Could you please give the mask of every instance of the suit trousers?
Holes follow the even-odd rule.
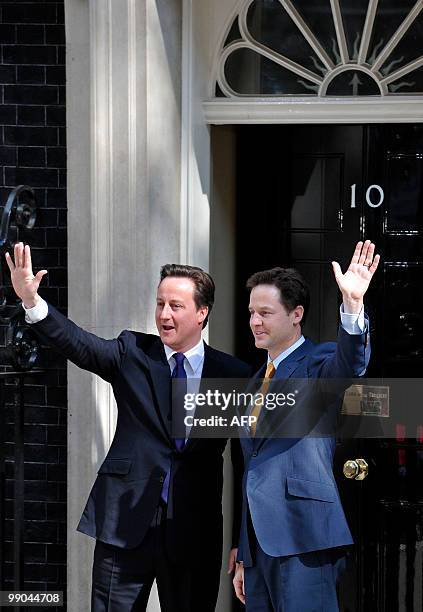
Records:
[[[345,565],[345,550],[341,548],[316,551],[297,555],[282,557],[272,557],[263,552],[256,539],[254,553],[254,566],[244,568],[244,583],[246,602],[246,612],[339,612],[336,588],[337,581]]]
[[[214,612],[219,588],[220,564],[208,565],[206,558],[201,561],[200,546],[196,559],[192,559],[190,566],[181,561],[177,563],[170,561],[165,547],[166,525],[166,506],[162,502],[157,510],[152,524],[140,546],[133,549],[125,549],[116,547],[97,540],[94,553],[92,588],[92,612],[145,612],[152,584],[156,578],[161,612]]]

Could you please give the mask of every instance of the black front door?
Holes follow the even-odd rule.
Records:
[[[317,342],[335,339],[338,322],[339,294],[330,263],[335,258],[345,269],[357,240],[369,238],[375,242],[383,260],[365,302],[371,321],[372,359],[367,375],[375,377],[420,377],[423,370],[423,125],[342,126],[247,126],[238,129],[237,250],[237,278],[242,285],[252,272],[278,265],[298,267],[311,286],[312,306],[305,333]],[[345,611],[422,611],[423,604],[423,406],[421,424],[409,431],[399,415],[395,427],[396,435],[388,439],[340,442],[334,468],[347,516],[356,542],[340,592],[341,609]],[[247,294],[240,288],[237,306],[237,345],[239,355],[259,365],[265,356],[255,349],[248,332]],[[369,465],[369,476],[361,481],[345,479],[342,472],[343,461],[363,457]],[[409,406],[404,396],[404,410],[419,410],[419,406]]]

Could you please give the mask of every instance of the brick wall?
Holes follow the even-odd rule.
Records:
[[[67,305],[66,165],[65,100],[65,46],[64,3],[56,1],[14,1],[0,3],[0,206],[4,205],[11,188],[23,183],[35,188],[38,206],[36,227],[20,236],[32,246],[34,269],[46,268],[50,273],[43,279],[41,295],[65,312]],[[30,376],[26,389],[25,431],[25,588],[41,590],[66,590],[66,367],[63,359],[43,347],[38,365],[47,370],[44,374]],[[14,391],[13,383],[6,386],[6,406],[2,409],[5,420],[6,461],[6,576],[9,580],[13,574],[13,549],[11,541],[13,533],[13,433],[14,409],[12,404]],[[0,340],[4,341],[5,329],[3,325]]]

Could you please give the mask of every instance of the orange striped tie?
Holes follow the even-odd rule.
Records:
[[[261,387],[257,394],[261,394],[260,395],[255,402],[252,410],[250,416],[255,416],[256,418],[255,422],[251,424],[250,430],[251,432],[251,436],[254,437],[256,433],[256,429],[261,410],[264,404],[264,398],[268,391],[271,379],[272,379],[276,371],[272,361],[270,361],[267,366],[264,379]]]

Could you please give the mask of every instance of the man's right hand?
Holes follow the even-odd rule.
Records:
[[[240,563],[236,563],[236,569],[235,574],[233,580],[233,584],[236,596],[244,605],[245,603],[244,577],[244,567],[242,562]]]
[[[43,276],[47,274],[47,270],[41,270],[34,276],[33,274],[30,247],[20,242],[15,244],[14,249],[14,263],[8,251],[6,254],[6,260],[11,273],[11,279],[14,290],[17,295],[22,301],[26,308],[31,308],[36,305],[39,297],[37,292]]]

